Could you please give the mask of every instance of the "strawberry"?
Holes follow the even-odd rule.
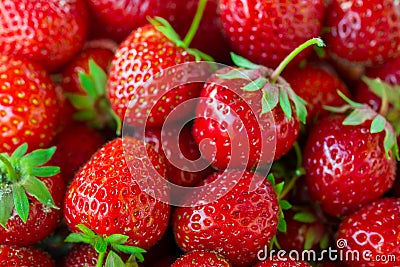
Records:
[[[314,122],[320,117],[327,115],[330,112],[322,108],[324,105],[335,106],[340,106],[345,104],[345,102],[337,93],[337,89],[347,96],[351,96],[347,87],[339,78],[320,67],[307,64],[302,67],[294,67],[283,73],[283,76],[290,85],[297,95],[307,102],[307,124]]]
[[[79,267],[83,266],[90,267],[96,267],[96,266],[98,259],[98,254],[93,247],[87,244],[79,244],[75,246],[66,254],[62,262],[62,267]]]
[[[75,123],[70,125],[56,136],[52,143],[57,149],[51,160],[52,164],[61,168],[61,175],[64,179],[67,182],[71,181],[78,169],[84,165],[90,158],[106,141],[105,137],[99,132],[81,123]]]
[[[163,157],[145,146],[143,142],[133,138],[127,137],[123,139],[118,138],[111,141],[98,150],[76,175],[67,192],[64,203],[65,210],[64,215],[68,227],[74,232],[81,230],[78,225],[89,227],[98,235],[103,237],[118,234],[128,235],[126,245],[134,245],[146,249],[154,245],[163,235],[167,227],[170,210],[170,206],[146,193],[143,189],[151,179],[152,185],[157,186],[160,175],[165,176],[165,166]],[[158,189],[164,190],[162,183]]]
[[[28,143],[29,149],[33,150],[40,147],[47,147],[56,133],[58,121],[58,104],[55,86],[50,77],[43,67],[28,60],[21,60],[14,57],[0,56],[0,133],[1,143],[0,152],[11,152],[24,143]]]
[[[230,267],[232,266],[227,259],[222,256],[214,251],[205,251],[196,250],[189,252],[176,260],[170,267]]]
[[[55,147],[47,149],[39,149],[27,154],[28,146],[24,144],[19,147],[11,154],[4,153],[0,154],[0,171],[1,183],[0,188],[1,194],[0,205],[1,209],[0,220],[0,244],[27,246],[34,244],[44,239],[56,228],[62,216],[62,212],[60,209],[65,191],[65,186],[62,178],[58,175],[59,171],[58,167],[45,165],[55,152]]]
[[[400,200],[395,198],[385,198],[374,201],[370,204],[365,206],[344,218],[338,229],[337,242],[338,249],[345,255],[349,255],[347,251],[359,251],[359,258],[348,257],[344,259],[349,266],[399,266],[400,262],[399,237],[400,227]]]
[[[333,0],[327,9],[326,20],[326,26],[330,29],[325,38],[327,44],[327,48],[332,57],[354,63],[366,65],[372,65],[385,62],[391,58],[400,55],[400,4],[396,1],[389,0],[369,1],[357,1]]]
[[[304,167],[306,171],[306,181],[311,197],[320,204],[323,210],[330,215],[339,216],[348,214],[381,196],[390,189],[394,182],[396,171],[397,144],[392,126],[383,118],[366,105],[353,102],[342,95],[351,104],[332,110],[340,112],[345,112],[349,110],[354,110],[347,116],[338,114],[324,118],[316,124],[309,134],[303,153],[304,157]]]
[[[54,262],[49,255],[45,252],[33,247],[22,247],[6,245],[0,245],[0,265],[3,266],[33,267],[31,266],[40,267],[54,267],[56,266]]]
[[[78,52],[82,49],[87,32],[87,9],[86,5],[83,1],[73,0],[58,1],[60,0],[40,1],[22,0],[17,2],[10,0],[6,0],[0,2],[0,8],[2,12],[0,19],[0,53],[4,55],[13,55],[32,60],[41,64],[49,70],[54,72],[71,59]]]
[[[305,102],[295,94],[290,86],[280,75],[285,66],[300,52],[306,47],[313,44],[323,45],[322,40],[318,39],[311,39],[303,44],[288,55],[279,67],[274,70],[255,64],[240,56],[232,53],[232,60],[238,67],[234,68],[228,67],[222,69],[213,74],[206,82],[200,96],[193,127],[193,135],[200,148],[202,155],[218,169],[235,168],[253,168],[259,165],[265,165],[281,157],[291,149],[299,134],[300,122],[305,123],[306,113]]]
[[[233,0],[221,0],[219,4],[219,12],[223,30],[233,50],[240,55],[252,61],[266,66],[272,68],[276,68],[281,61],[294,49],[305,41],[320,34],[325,7],[323,1],[319,0],[297,1],[263,1],[251,0],[247,1]],[[310,54],[311,50],[306,50],[295,59],[292,64],[298,63],[308,55]]]
[[[213,172],[213,170],[205,159],[201,158],[200,152],[197,143],[195,142],[191,133],[191,128],[187,126],[179,130],[179,125],[172,124],[159,128],[149,128],[145,129],[145,141],[153,146],[152,147],[156,152],[164,154],[167,159],[166,165],[167,169],[167,177],[169,181],[177,185],[188,187],[193,186]],[[141,133],[136,133],[138,137]]]
[[[204,194],[202,199],[206,200],[210,196],[216,195],[221,197],[214,201],[204,205],[177,207],[173,213],[172,226],[177,244],[183,251],[202,250],[213,250],[225,256],[235,266],[247,266],[255,261],[259,250],[268,245],[277,231],[278,223],[279,207],[277,197],[271,184],[256,173],[236,171],[226,171],[210,175],[197,186],[210,185],[214,182],[218,182],[218,190],[212,190],[206,187],[200,192]],[[254,191],[249,191],[253,178],[262,181]],[[188,195],[186,200],[191,202],[193,195]]]
[[[265,260],[254,265],[254,267],[311,267],[311,265],[307,263],[308,262],[294,260],[288,257],[284,257],[280,256],[281,257],[275,257]]]

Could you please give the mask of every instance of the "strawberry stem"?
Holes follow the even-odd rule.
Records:
[[[100,252],[98,256],[98,258],[97,262],[96,267],[101,267],[103,266],[103,262],[105,257],[105,252]]]
[[[301,52],[308,47],[312,45],[318,45],[316,46],[321,47],[326,46],[321,38],[312,38],[302,44],[295,49],[281,62],[279,66],[275,69],[270,78],[271,79],[271,83],[275,83],[278,78],[287,65],[292,61],[294,57],[298,55]]]
[[[10,180],[14,181],[17,180],[17,174],[11,163],[5,156],[0,154],[0,160],[5,166],[7,170],[9,179]]]
[[[184,36],[183,44],[184,42],[186,48],[188,48],[190,45],[196,33],[201,21],[205,9],[206,3],[207,5],[207,0],[200,0],[197,8],[196,13],[193,20],[191,25],[185,37]]]

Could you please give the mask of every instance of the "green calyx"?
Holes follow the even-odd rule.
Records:
[[[108,127],[116,130],[117,135],[120,135],[122,126],[121,120],[118,116],[112,109],[106,94],[107,75],[104,71],[93,59],[89,59],[89,73],[80,72],[79,77],[80,83],[86,94],[68,93],[65,94],[66,96],[77,111],[74,115],[74,120],[81,121],[88,123],[89,126],[98,129],[103,129]]]
[[[194,18],[190,27],[186,35],[183,40],[179,36],[168,21],[161,17],[148,18],[149,22],[159,31],[165,35],[169,40],[179,47],[183,48],[190,54],[194,56],[197,61],[206,60],[204,61],[214,62],[214,59],[210,56],[204,53],[197,49],[191,48],[190,49],[190,45],[196,33],[201,21],[207,2],[207,0],[200,0]]]
[[[104,259],[107,253],[107,259],[106,257],[104,267],[121,267],[132,266],[130,267],[138,266],[136,260],[139,262],[143,262],[144,260],[143,253],[147,252],[140,248],[132,246],[125,245],[129,238],[128,236],[120,234],[113,234],[109,236],[105,237],[98,235],[90,229],[82,224],[75,226],[82,232],[78,233],[71,233],[66,237],[65,242],[81,243],[85,243],[91,245],[95,249],[98,254],[98,259],[96,267],[102,267],[103,265]],[[127,262],[124,262],[121,258],[117,253],[122,253],[131,255]]]
[[[2,227],[6,228],[7,222],[10,218],[14,209],[23,222],[26,223],[29,215],[29,204],[28,195],[32,196],[44,205],[50,208],[58,209],[47,187],[39,178],[52,177],[60,172],[59,167],[53,166],[41,166],[48,162],[54,154],[56,148],[52,147],[47,149],[39,149],[27,154],[28,147],[26,143],[19,147],[10,155],[6,153],[0,154],[0,223]]]
[[[337,113],[349,113],[343,122],[343,125],[350,125],[354,126],[362,124],[368,120],[371,120],[370,133],[373,134],[384,132],[385,133],[384,142],[384,147],[385,153],[387,158],[391,158],[389,152],[390,150],[397,160],[400,160],[397,141],[395,131],[391,124],[386,120],[384,116],[380,114],[375,111],[369,106],[366,104],[357,103],[346,97],[342,92],[338,91],[337,92],[348,104],[341,107],[324,106],[324,108],[332,112]]]
[[[261,115],[269,112],[279,104],[282,110],[288,119],[291,119],[293,115],[292,104],[293,102],[298,119],[305,125],[307,115],[306,102],[296,94],[290,86],[280,75],[285,68],[295,56],[308,47],[312,45],[316,45],[319,47],[325,46],[321,38],[312,38],[302,44],[290,53],[275,70],[271,70],[261,65],[256,64],[243,57],[231,52],[231,56],[233,63],[241,69],[235,69],[225,74],[218,75],[219,78],[226,79],[248,79],[252,81],[242,88],[242,90],[250,92],[259,90],[263,90],[262,105]],[[264,74],[253,79],[254,73],[257,70]]]

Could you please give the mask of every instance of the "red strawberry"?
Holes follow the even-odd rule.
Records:
[[[337,93],[337,89],[347,96],[350,96],[350,92],[344,83],[339,78],[320,67],[308,64],[303,67],[290,68],[287,72],[283,72],[283,76],[290,85],[297,95],[307,102],[307,124],[315,122],[318,118],[329,114],[328,110],[323,109],[323,105],[336,106],[340,106],[345,104],[345,102]]]
[[[15,55],[20,57],[27,58],[40,63],[49,70],[54,71],[70,60],[83,46],[87,31],[87,8],[84,1],[72,0],[58,1],[60,0],[40,1],[22,0],[17,2],[10,0],[6,0],[0,2],[0,8],[2,12],[0,19],[0,53],[4,55]]]
[[[0,245],[0,265],[3,266],[33,267],[31,266],[40,267],[55,267],[55,264],[49,255],[43,251],[39,249],[32,247],[23,247],[4,245]]]
[[[359,258],[348,257],[344,259],[349,266],[399,266],[400,262],[400,249],[399,244],[400,222],[400,200],[395,198],[384,198],[375,201],[368,205],[363,207],[354,213],[346,217],[339,226],[337,238],[337,245],[339,249],[345,255],[350,255],[348,251],[358,251]]]
[[[182,78],[182,83],[186,83],[189,75],[202,75],[184,66],[175,72],[183,72],[171,79],[167,74],[166,69],[182,63],[195,61],[196,57],[188,52],[184,47],[178,47],[175,43],[178,41],[171,41],[160,31],[174,31],[168,25],[158,26],[148,24],[135,30],[131,34],[120,46],[117,51],[111,66],[108,82],[108,95],[113,109],[120,118],[126,122],[133,125],[145,125],[152,127],[161,126],[167,116],[176,106],[198,96],[201,88],[202,83],[196,83],[186,84],[175,87],[178,81]],[[189,104],[186,109],[173,116],[175,121],[190,116],[194,104]],[[150,79],[154,79],[151,85],[145,86],[145,82]],[[129,112],[125,115],[129,103]]]
[[[0,56],[0,138],[1,142],[0,152],[13,152],[17,147],[26,142],[31,150],[41,147],[46,147],[55,135],[58,122],[58,104],[55,86],[47,72],[39,65],[28,60],[22,60],[12,57]]]
[[[106,141],[105,137],[99,132],[81,123],[76,123],[70,125],[56,136],[52,143],[57,149],[51,160],[52,164],[61,168],[61,175],[64,179],[67,182],[71,181],[78,169],[84,165],[90,158]]]
[[[396,170],[396,162],[391,150],[397,151],[393,129],[384,119],[365,106],[358,106],[347,118],[343,115],[336,115],[324,118],[316,124],[309,134],[303,153],[304,159],[304,167],[306,171],[306,181],[311,197],[320,204],[323,210],[333,216],[348,214],[381,196],[390,189],[394,182]]]
[[[230,267],[232,266],[227,259],[220,255],[216,252],[212,251],[207,251],[196,250],[189,252],[176,260],[170,267]]]
[[[145,131],[145,141],[150,144],[155,151],[166,156],[167,160],[166,164],[167,170],[167,177],[169,181],[177,185],[186,187],[193,186],[213,172],[213,170],[209,165],[208,161],[201,158],[200,152],[197,143],[195,142],[191,133],[191,128],[186,126],[180,129],[179,125],[170,124],[160,128],[147,128]]]
[[[83,224],[90,228],[99,236],[109,236],[113,234],[120,234],[127,235],[127,245],[134,245],[146,249],[154,245],[162,236],[167,228],[170,209],[169,205],[154,198],[145,192],[143,188],[150,183],[155,187],[159,185],[160,175],[165,175],[165,166],[163,157],[145,146],[143,142],[133,138],[126,137],[123,139],[117,138],[108,143],[95,153],[92,157],[80,170],[76,175],[67,192],[64,203],[65,209],[64,215],[67,225],[74,232],[78,231],[77,225]],[[162,183],[158,188],[152,190],[164,190]]]
[[[62,266],[65,267],[79,267],[83,266],[92,267],[96,267],[97,265],[96,266],[98,259],[98,254],[93,247],[88,244],[79,244],[71,249],[64,258],[62,262]]]
[[[327,49],[333,57],[346,60],[355,63],[371,65],[384,62],[400,54],[400,6],[399,2],[391,0],[365,1],[332,0],[327,10],[326,25],[330,30],[326,36]]]
[[[174,211],[172,223],[176,241],[180,248],[185,251],[198,250],[214,250],[223,255],[235,266],[247,266],[255,261],[259,250],[268,245],[277,230],[279,209],[277,197],[270,183],[265,178],[264,180],[256,173],[236,171],[224,171],[226,172],[213,174],[198,186],[218,182],[218,186],[215,190],[205,189],[200,192],[204,194],[204,200],[213,195],[222,196],[217,200],[208,204],[191,207],[179,207]],[[252,180],[261,178],[262,183],[253,191],[249,191]],[[191,201],[193,196],[189,195],[187,201]],[[231,191],[226,189],[232,187]]]
[[[62,211],[61,209],[63,196],[65,192],[65,187],[63,179],[58,175],[59,171],[58,167],[43,165],[47,163],[54,153],[55,147],[37,150],[27,154],[27,145],[25,144],[15,150],[11,155],[4,153],[0,155],[0,177],[2,177],[2,182],[0,189],[2,196],[0,200],[1,211],[0,218],[0,244],[27,246],[34,244],[46,238],[57,226],[62,216]]]
[[[219,6],[219,12],[224,32],[231,46],[235,52],[247,58],[252,61],[266,66],[272,68],[276,68],[281,61],[294,49],[307,40],[320,34],[325,6],[323,1],[319,0],[297,1],[264,1],[250,0],[246,1],[236,0],[221,0]],[[303,53],[292,62],[294,63],[299,62],[307,56],[310,50]]]
[[[280,256],[282,257],[274,257],[263,261],[256,264],[254,267],[311,267],[311,265],[306,262],[298,260],[294,260],[288,257],[284,257]]]

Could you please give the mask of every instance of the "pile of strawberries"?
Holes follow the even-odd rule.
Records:
[[[0,6],[0,266],[89,266],[201,267],[222,266],[246,267],[292,266],[400,266],[400,182],[398,141],[400,134],[400,2],[391,0],[304,0],[300,1],[208,0],[1,0]],[[304,258],[311,250],[317,256]]]

